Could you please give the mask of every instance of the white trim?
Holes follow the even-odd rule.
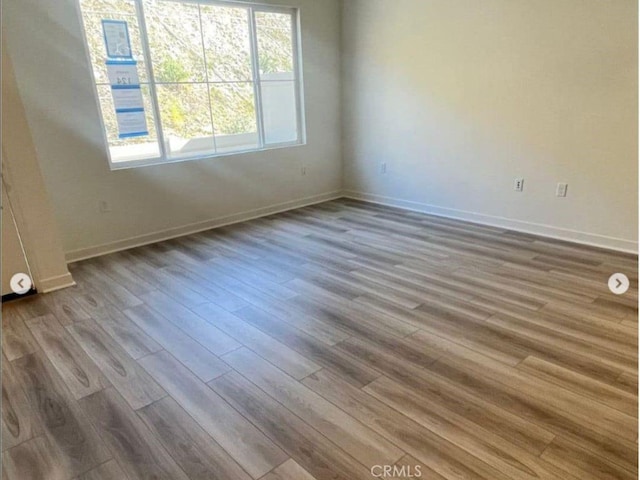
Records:
[[[140,246],[155,243],[220,227],[250,220],[269,215],[341,198],[343,196],[341,191],[335,191],[273,205],[187,225],[133,237],[101,245],[74,250],[66,253],[65,257],[68,263],[74,262]]]
[[[40,293],[48,293],[76,285],[75,281],[73,279],[71,274],[69,273],[63,275],[39,280],[35,286],[39,294]]]
[[[158,146],[161,159],[167,159],[167,146],[165,142],[164,132],[156,87],[154,68],[149,45],[147,28],[143,2],[134,0],[137,20],[140,33],[140,42],[142,49],[147,76],[150,100],[152,107]],[[115,162],[113,160],[104,118],[105,114],[102,110],[102,105],[99,95],[96,99],[103,121],[103,127],[105,130],[106,147],[109,161],[109,166],[113,171]],[[89,38],[85,32],[85,41],[88,50]],[[93,64],[91,65],[94,73]]]
[[[262,148],[265,144],[265,137],[264,120],[262,96],[262,86],[259,62],[259,48],[257,36],[257,28],[254,8],[248,8],[247,11],[249,26],[250,48],[252,74],[256,120],[256,124],[258,132],[259,144]]]
[[[574,230],[542,224],[496,216],[437,206],[424,203],[362,192],[346,190],[343,197],[370,202],[443,217],[455,219],[527,233],[560,240],[634,254],[638,255],[638,242],[630,240]]]
[[[518,220],[447,208],[406,200],[354,191],[335,191],[225,216],[205,221],[151,233],[96,246],[79,249],[67,252],[65,256],[68,263],[74,262],[140,246],[146,245],[258,218],[273,214],[296,209],[341,198],[348,198],[380,204],[428,214],[512,230],[570,242],[630,253],[638,254],[638,243],[633,241]],[[41,287],[51,281],[64,283],[55,279],[47,279],[39,282]],[[74,284],[72,279],[69,284],[53,288],[63,288]]]
[[[156,158],[137,160],[124,161],[112,163],[111,170],[114,171],[150,166],[155,166],[192,161],[203,161],[212,160],[218,158],[240,155],[245,155],[273,150],[286,148],[301,147],[306,146],[306,143],[285,143],[287,144],[270,145],[266,147],[258,149],[240,150],[236,151],[207,154],[193,156],[171,157],[167,157],[166,159]]]

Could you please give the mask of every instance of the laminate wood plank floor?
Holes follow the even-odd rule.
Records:
[[[196,480],[304,480],[400,478],[507,480],[635,479],[638,475],[638,256],[346,199],[341,199],[72,264],[77,287],[3,304],[2,471],[7,480],[191,479]],[[620,297],[608,291],[607,280],[615,271],[628,275],[632,288]]]

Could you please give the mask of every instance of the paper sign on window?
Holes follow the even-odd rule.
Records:
[[[128,29],[127,21],[109,20],[104,19],[102,23],[105,44],[107,52],[107,56],[110,58],[118,58],[131,59],[132,55]]]
[[[127,138],[148,135],[143,99],[137,69],[137,62],[133,60],[126,60],[122,61],[108,60],[106,63],[108,76],[110,81],[115,110],[117,119],[119,138]]]
[[[106,63],[107,67],[107,71],[110,83],[113,86],[120,86],[124,87],[129,86],[139,86],[140,83],[137,68],[137,63],[135,60],[121,61],[108,60]]]
[[[119,134],[119,138],[127,138],[145,136],[149,134],[147,128],[146,117],[143,109],[132,109],[129,111],[127,110],[123,110],[116,112],[117,116],[117,121]]]

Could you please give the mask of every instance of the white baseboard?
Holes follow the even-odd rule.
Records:
[[[629,253],[638,254],[638,242],[634,241],[584,232],[547,225],[466,211],[436,206],[418,202],[355,191],[344,191],[344,197],[359,200],[420,212],[443,217],[462,220],[485,225],[517,231],[570,242]]]
[[[216,228],[298,208],[336,199],[343,196],[341,190],[322,194],[273,205],[192,224],[166,230],[155,232],[100,245],[66,252],[65,256],[68,263],[82,260],[136,247],[159,242]]]
[[[70,273],[66,273],[66,274],[58,276],[40,280],[36,282],[36,286],[38,293],[48,293],[76,285]]]
[[[528,233],[550,238],[635,254],[638,254],[638,242],[622,239],[507,218],[435,206],[418,202],[355,191],[335,191],[260,208],[214,219],[134,237],[96,246],[66,252],[66,259],[69,263],[158,242],[196,233],[277,213],[295,209],[344,197],[450,218]],[[49,292],[75,284],[70,276],[65,276],[39,281],[38,291]]]

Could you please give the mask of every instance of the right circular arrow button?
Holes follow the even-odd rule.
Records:
[[[627,292],[629,288],[630,283],[628,278],[625,274],[621,273],[615,273],[611,275],[608,281],[608,286],[611,292],[617,295],[621,295]]]

